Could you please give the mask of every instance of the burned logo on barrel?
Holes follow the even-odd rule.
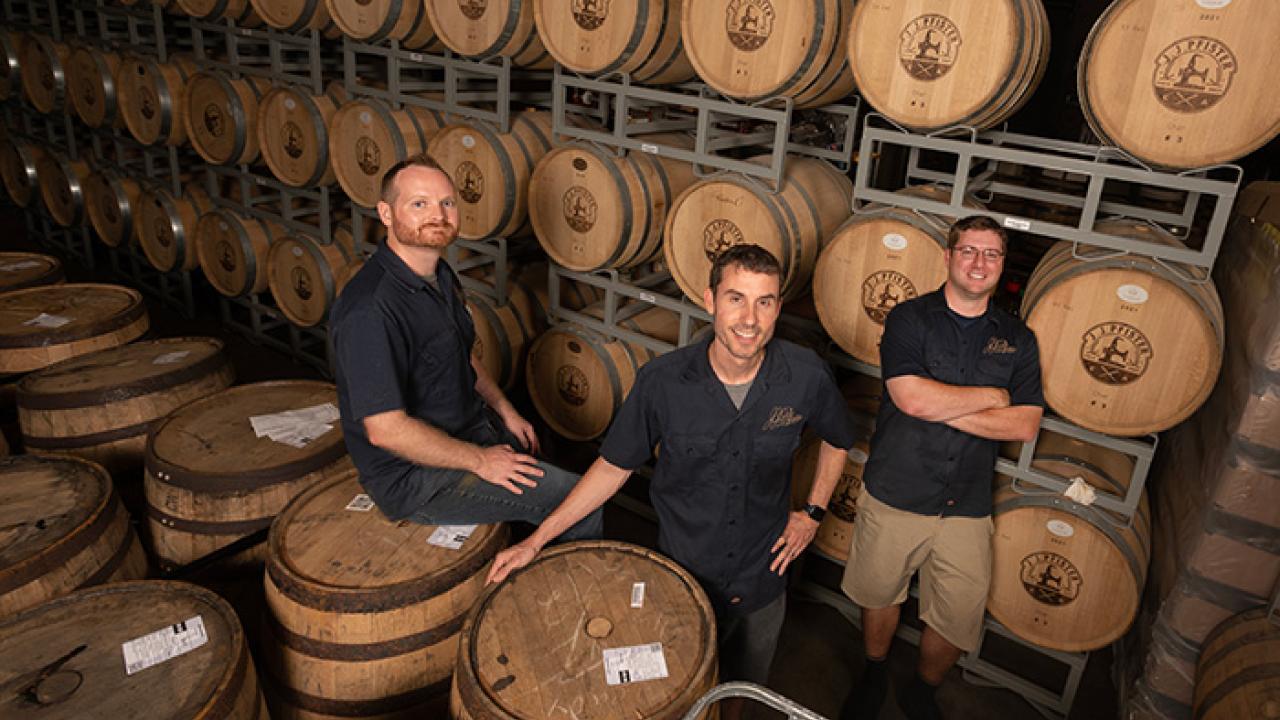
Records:
[[[1181,39],[1162,50],[1154,60],[1153,90],[1159,102],[1172,111],[1183,113],[1198,113],[1216,105],[1229,91],[1232,80],[1238,69],[1238,63],[1234,54],[1224,43],[1209,37],[1197,36]]]
[[[1078,597],[1084,581],[1079,572],[1067,558],[1052,552],[1037,552],[1026,556],[1021,562],[1020,579],[1026,592],[1035,600],[1044,604],[1058,606],[1069,604]]]
[[[487,8],[487,0],[459,0],[459,6],[464,16],[472,20],[476,20],[483,16]]]
[[[220,240],[218,245],[219,251],[219,264],[224,271],[228,272],[232,272],[236,270],[238,265],[235,253],[231,243],[225,240]]]
[[[304,142],[302,130],[299,125],[292,121],[286,121],[283,126],[283,147],[288,156],[293,159],[298,159],[303,155],[304,149]]]
[[[862,286],[862,304],[865,312],[870,319],[877,324],[883,325],[887,315],[897,304],[917,296],[917,291],[910,279],[901,273],[893,270],[882,270],[872,274],[865,279]]]
[[[203,123],[206,130],[212,137],[221,137],[224,132],[224,118],[222,110],[216,103],[211,103],[206,105],[203,111]]]
[[[291,284],[295,293],[300,299],[305,301],[310,299],[313,295],[312,282],[310,275],[303,267],[296,267],[291,270]]]
[[[597,220],[597,204],[590,191],[583,187],[574,185],[570,187],[563,196],[563,214],[568,225],[576,232],[585,233],[591,230]]]
[[[356,141],[355,146],[357,162],[362,171],[368,176],[375,176],[381,168],[380,148],[374,140],[367,136],[361,136]]]
[[[712,221],[704,229],[704,250],[708,259],[713,262],[718,255],[733,246],[744,243],[744,236],[740,229],[730,220],[721,218]]]
[[[457,179],[459,194],[463,201],[474,204],[480,201],[484,193],[484,180],[483,173],[477,165],[470,161],[465,161],[457,166],[453,177]]]
[[[1153,354],[1151,343],[1138,328],[1121,322],[1105,322],[1092,327],[1083,334],[1080,355],[1084,367],[1092,378],[1109,385],[1123,385],[1135,381],[1146,372]]]
[[[730,42],[741,51],[748,52],[757,50],[764,45],[771,35],[775,18],[775,11],[769,0],[731,0],[726,7],[726,29]]]
[[[606,20],[608,13],[610,0],[572,0],[571,5],[572,14],[578,26],[585,30],[590,31],[598,29]]]
[[[899,41],[899,59],[906,72],[917,80],[932,81],[944,76],[956,63],[962,42],[959,30],[951,20],[944,16],[936,14],[925,14],[914,19],[901,30]]]
[[[579,369],[573,366],[565,365],[557,369],[556,378],[558,392],[563,401],[572,406],[581,406],[586,403],[589,393],[589,382],[585,374]]]

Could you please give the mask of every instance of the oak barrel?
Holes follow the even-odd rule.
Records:
[[[363,263],[355,252],[349,224],[333,227],[333,242],[326,245],[307,235],[291,234],[282,238],[269,249],[267,263],[267,274],[269,287],[278,307],[295,325],[308,327],[326,322],[328,313],[341,290]]]
[[[77,46],[69,55],[66,72],[67,89],[71,105],[78,117],[87,125],[94,128],[114,126],[119,120],[118,95],[115,79],[121,60],[117,53],[86,46]]]
[[[993,573],[987,607],[992,616],[1018,636],[1037,645],[1069,652],[1087,651],[1103,647],[1125,634],[1135,617],[1142,597],[1150,554],[1150,514],[1145,490],[1131,525],[1102,510],[1072,502],[1060,494],[1022,484],[1016,488],[1007,477],[997,475],[994,491]],[[1045,431],[1037,442],[1033,467],[1069,480],[1079,477],[1098,490],[1122,495],[1127,492],[1134,459],[1119,452]]]
[[[403,48],[414,50],[430,49],[441,50],[423,0],[368,0],[357,2],[345,0],[324,0],[329,13],[343,33],[361,42],[372,43],[394,39],[398,40]]]
[[[538,35],[549,53],[564,67],[575,72],[591,75],[628,72],[633,82],[655,85],[684,82],[694,77],[693,68],[682,46],[680,20],[682,0],[656,0],[633,3],[612,3],[587,0],[566,3],[561,0],[533,0],[533,11]]]
[[[447,690],[457,654],[459,628],[482,589],[491,558],[507,544],[509,533],[506,525],[480,525],[455,549],[437,545],[440,534],[453,541],[457,535],[431,525],[390,521],[374,506],[357,504],[363,491],[354,472],[315,485],[289,504],[271,527],[265,585],[269,619],[264,652],[272,682],[273,714],[276,718],[444,717],[436,707]]]
[[[732,176],[702,180],[691,186],[677,198],[669,211],[664,232],[664,253],[671,274],[684,293],[696,304],[703,305],[703,292],[708,286],[712,258],[735,244],[756,243],[774,255],[782,266],[782,290],[784,299],[793,299],[805,292],[822,245],[848,216],[852,200],[852,184],[849,178],[819,159],[789,156],[779,192],[767,192],[758,185]],[[752,162],[766,162],[768,155]]]
[[[222,20],[231,20],[237,27],[254,27],[262,25],[262,20],[257,14],[249,0],[173,0],[180,11],[194,18],[211,21]]]
[[[129,131],[143,145],[162,144],[180,146],[187,142],[187,81],[197,70],[191,57],[187,55],[175,54],[169,56],[169,62],[163,64],[150,57],[135,55],[126,56],[121,61],[117,77],[117,88],[120,112]]]
[[[853,93],[854,81],[844,54],[854,2],[850,0],[788,0],[785,4],[776,0],[685,0],[681,8],[683,45],[694,68],[703,81],[726,96],[752,101],[781,96],[791,97],[798,107],[825,106],[841,100]]]
[[[17,405],[24,445],[29,452],[70,454],[100,463],[122,482],[134,484],[142,468],[143,454],[150,425],[186,403],[222,390],[232,383],[234,372],[219,340],[199,336],[138,342],[64,361],[24,376],[17,384]]]
[[[249,0],[256,14],[268,25],[278,30],[291,33],[309,30],[320,30],[326,37],[335,38],[340,34],[331,17],[328,6],[324,0]]]
[[[260,99],[270,86],[265,79],[249,75],[233,78],[215,70],[204,70],[192,74],[187,84],[185,117],[188,137],[192,146],[203,159],[214,165],[232,165],[252,163],[259,157],[258,112]]]
[[[70,54],[69,46],[40,34],[30,34],[23,37],[23,43],[19,50],[21,59],[23,89],[30,104],[40,113],[49,113],[62,108],[66,100],[67,85],[66,69]]]
[[[522,236],[533,232],[528,220],[528,196],[530,179],[535,166],[552,147],[551,114],[543,111],[520,112],[512,118],[510,133],[500,133],[483,121],[453,124],[442,127],[429,143],[428,152],[448,173],[457,189],[459,216],[459,238],[475,240],[500,236]]]
[[[287,185],[308,188],[333,184],[335,177],[331,156],[329,133],[330,123],[339,106],[348,99],[342,83],[330,82],[322,95],[314,96],[298,87],[279,86],[271,90],[260,102],[257,125],[258,141],[262,149],[263,158],[274,176]]]
[[[654,551],[617,541],[570,542],[547,550],[504,582],[487,588],[467,618],[461,634],[451,702],[453,717],[461,719],[507,720],[551,716],[556,708],[571,708],[578,717],[679,720],[715,684],[717,672],[715,614],[697,581],[682,567]],[[663,657],[668,677],[630,682],[605,659],[624,647]]]
[[[400,160],[425,151],[428,143],[444,124],[443,117],[435,111],[409,105],[393,111],[385,102],[371,98],[346,102],[332,117],[329,132],[329,152],[337,180],[346,194],[359,205],[371,208],[380,200],[381,182],[386,170]]]
[[[30,372],[69,358],[119,346],[135,340],[149,329],[149,320],[141,294],[130,288],[107,284],[69,283],[7,292],[0,296],[0,375]]]
[[[21,54],[23,43],[23,35],[9,28],[0,28],[0,102],[7,101],[16,94],[20,94],[22,89],[21,66],[22,61]]]
[[[33,199],[39,198],[39,184],[37,168],[40,161],[46,154],[46,150],[39,144],[10,135],[0,142],[0,177],[10,198],[20,207],[29,207]]]
[[[622,157],[588,145],[554,148],[539,161],[532,175],[528,201],[530,218],[535,235],[545,251],[558,264],[573,270],[590,271],[609,268],[628,269],[655,259],[661,252],[663,226],[672,201],[696,180],[692,165],[666,157],[632,150]],[[675,147],[693,148],[688,136],[668,134],[650,138]]]
[[[226,208],[216,208],[202,215],[196,226],[195,243],[199,263],[206,278],[218,292],[229,297],[239,297],[268,290],[268,253],[273,243],[287,235],[287,230],[275,222],[245,215]]]
[[[1081,52],[1077,78],[1077,93],[1088,124],[1105,143],[1115,144],[1146,163],[1175,168],[1194,168],[1230,162],[1263,146],[1280,132],[1280,100],[1274,92],[1274,56],[1269,49],[1280,32],[1280,5],[1268,2],[1189,2],[1172,4],[1155,0],[1116,0],[1099,17]]]
[[[536,30],[532,0],[425,0],[427,13],[440,41],[451,50],[465,57],[482,58],[501,56],[510,58],[513,65],[530,69],[550,69],[554,64],[554,59],[546,50]]]
[[[139,242],[144,254],[153,267],[162,272],[196,269],[198,262],[196,236],[199,218],[214,208],[212,201],[203,187],[193,182],[186,185],[182,196],[175,196],[168,188],[155,185],[144,190],[140,199],[138,234]]]
[[[39,717],[51,720],[77,720],[90,717],[119,718],[145,717],[149,720],[187,720],[193,718],[228,720],[259,720],[267,717],[255,670],[239,620],[230,605],[212,591],[185,582],[141,581],[113,584],[87,589],[29,610],[0,622],[0,655],[7,659],[0,681],[30,687],[30,692],[9,692],[0,699],[0,715],[8,717]],[[130,673],[123,649],[126,644],[132,647],[147,644],[152,651],[131,657],[160,662]],[[156,646],[187,650],[162,661]]]
[[[1082,245],[1074,254],[1070,243],[1058,243],[1045,255],[1030,278],[1022,302],[1022,315],[1038,338],[1046,402],[1059,414],[1078,425],[1107,434],[1133,436],[1166,429],[1185,419],[1204,402],[1215,384],[1222,361],[1224,337],[1223,309],[1214,285],[1201,269],[1172,267],[1135,254],[1107,258],[1111,251]],[[1123,235],[1150,242],[1177,242],[1162,232],[1137,221],[1108,221],[1097,225],[1098,232]]]
[[[126,245],[137,237],[137,222],[143,188],[136,178],[105,168],[99,168],[91,174],[84,184],[84,197],[85,209],[92,226],[103,243],[111,247],[118,247]]]
[[[84,187],[91,173],[88,163],[83,159],[73,159],[59,151],[54,150],[45,153],[37,163],[37,172],[42,200],[54,222],[63,227],[69,227],[81,224],[84,214]]]
[[[336,390],[332,384],[314,381],[294,380],[255,383],[230,388],[183,405],[154,426],[146,443],[144,481],[152,552],[165,568],[183,566],[266,526],[294,496],[313,484],[347,471],[351,467],[340,431],[336,429]],[[257,436],[250,418],[317,407],[331,405],[332,422],[295,425],[291,436]]]
[[[1198,720],[1234,720],[1238,718],[1272,719],[1280,716],[1280,628],[1268,616],[1267,609],[1260,607],[1243,612],[1223,622],[1210,633],[1202,643],[1196,669],[1194,701],[1194,717]]]
[[[6,292],[45,285],[57,284],[65,281],[62,262],[54,256],[37,253],[16,251],[0,251],[0,292]]]
[[[490,295],[472,290],[466,290],[466,304],[475,325],[476,337],[472,352],[482,363],[495,383],[505,390],[511,390],[522,374],[526,351],[534,336],[532,299],[527,291],[518,284],[512,283],[507,285],[507,303],[499,306]]]
[[[105,470],[97,464],[70,457],[41,458],[27,455],[0,459],[0,519],[7,535],[0,556],[0,618],[7,618],[23,610],[91,585],[143,578],[147,573],[147,560],[129,518]]]

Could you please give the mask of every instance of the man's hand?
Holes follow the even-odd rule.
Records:
[[[495,557],[492,563],[485,584],[500,583],[512,572],[527,565],[536,557],[538,550],[529,544],[527,540],[511,547],[500,551]]]
[[[534,455],[540,451],[539,442],[535,431],[531,423],[521,416],[514,408],[510,408],[507,412],[500,415],[501,420],[508,431],[519,440],[523,448]]]
[[[796,511],[790,513],[786,527],[770,551],[776,555],[770,566],[770,571],[780,575],[784,574],[787,568],[805,549],[813,539],[819,526],[818,522],[802,512]]]
[[[480,449],[481,460],[480,465],[474,471],[477,476],[490,483],[501,486],[518,495],[523,494],[523,490],[517,486],[536,487],[537,483],[535,479],[544,475],[544,471],[536,465],[536,459],[529,455],[515,452],[509,445],[497,445]]]

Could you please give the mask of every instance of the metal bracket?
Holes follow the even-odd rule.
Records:
[[[692,342],[696,324],[710,323],[711,317],[707,312],[685,300],[667,296],[655,290],[656,286],[670,281],[670,273],[660,272],[626,281],[614,270],[585,273],[568,270],[550,262],[548,273],[549,315],[559,321],[576,323],[613,338],[640,345],[660,355]],[[622,327],[617,323],[641,310],[639,305],[622,310],[623,299],[655,306],[675,313],[679,318],[679,338],[677,344],[673,345]],[[561,277],[604,290],[604,318],[597,318],[561,305],[559,293]]]

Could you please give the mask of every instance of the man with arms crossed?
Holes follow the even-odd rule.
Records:
[[[858,506],[851,556],[841,587],[861,608],[866,660],[863,676],[842,710],[841,720],[877,718],[888,688],[886,659],[913,573],[920,571],[920,616],[924,624],[917,676],[897,697],[910,720],[941,717],[933,694],[962,652],[974,649],[981,629],[991,574],[991,488],[998,441],[1030,441],[1036,436],[1044,405],[1037,345],[1034,335],[1020,320],[990,304],[1003,267],[1008,237],[990,218],[975,216],[957,221],[949,231],[945,259],[949,276],[941,289],[896,306],[887,316],[880,351],[885,388]]]
[[[528,539],[497,555],[488,579],[495,583],[531,561],[540,549],[559,532],[601,507],[661,443],[650,498],[659,518],[659,548],[693,573],[707,592],[716,611],[721,680],[747,680],[764,685],[785,614],[785,571],[812,539],[854,440],[847,411],[828,368],[812,351],[771,337],[780,311],[780,267],[771,254],[756,245],[738,245],[715,258],[704,300],[714,319],[714,337],[669,353],[644,365],[601,447],[600,455],[569,496]],[[789,513],[791,459],[802,429],[807,423],[823,441],[806,509]],[[725,706],[725,718],[738,717],[741,705]]]
[[[343,290],[332,311],[330,327],[344,438],[365,489],[387,517],[429,524],[465,524],[520,520],[536,524],[561,502],[579,477],[515,450],[516,445],[535,453],[539,445],[532,425],[519,414],[472,353],[475,332],[459,279],[442,256],[459,232],[456,190],[447,174],[432,159],[420,154],[396,164],[385,173],[377,211],[387,230],[386,241]],[[564,534],[564,539],[595,538],[601,535],[601,514],[587,514]]]

